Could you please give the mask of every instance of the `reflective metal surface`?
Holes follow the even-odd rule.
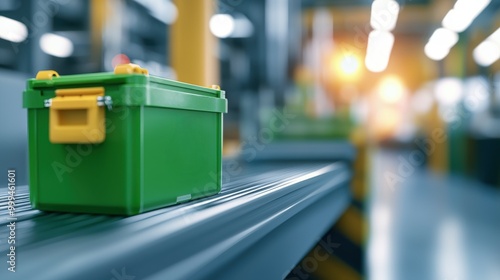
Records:
[[[216,196],[131,217],[53,213],[43,213],[30,208],[26,187],[18,187],[16,237],[17,273],[10,273],[5,269],[0,270],[0,279],[224,279],[276,279],[284,276],[322,236],[344,209],[349,200],[348,180],[351,174],[344,163],[329,164],[283,164],[256,165],[243,168],[239,174],[225,178],[226,183],[221,193]],[[1,195],[0,213],[3,217],[7,215],[5,194]],[[5,218],[0,226],[0,237],[8,234]],[[1,256],[7,256],[7,245],[3,241],[0,245]]]

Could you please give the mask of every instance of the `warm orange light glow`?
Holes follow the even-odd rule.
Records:
[[[377,93],[381,100],[386,103],[392,104],[400,102],[405,97],[406,93],[406,89],[402,81],[398,77],[394,76],[388,76],[383,78],[380,83],[377,89]]]
[[[361,62],[360,58],[356,55],[351,53],[344,54],[336,53],[328,58],[327,73],[328,78],[334,78],[339,80],[343,82],[355,81],[359,80],[361,73]]]
[[[342,58],[340,66],[344,74],[349,75],[353,75],[357,72],[359,71],[360,64],[358,59],[355,56],[351,55],[347,55]]]

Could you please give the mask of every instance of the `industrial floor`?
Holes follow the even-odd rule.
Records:
[[[370,209],[369,213],[370,233],[367,262],[369,279],[374,280],[423,280],[451,280],[474,279],[489,280],[500,279],[500,189],[484,185],[472,180],[457,176],[449,176],[434,174],[420,167],[407,174],[399,174],[398,170],[400,163],[399,156],[407,157],[407,152],[379,150],[373,152],[372,163],[372,179]],[[408,175],[396,185],[391,185],[387,178],[391,172],[397,176]]]

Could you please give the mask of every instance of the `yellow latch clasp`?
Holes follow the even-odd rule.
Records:
[[[148,75],[148,70],[144,68],[142,68],[138,65],[136,64],[129,63],[127,64],[123,64],[117,65],[114,69],[114,74],[139,74]]]
[[[51,99],[45,100],[45,106],[50,108],[49,117],[49,138],[51,143],[102,143],[105,139],[105,114],[104,105],[110,108],[112,101],[110,97],[104,95],[105,91],[103,87],[63,89],[56,90],[56,97]]]

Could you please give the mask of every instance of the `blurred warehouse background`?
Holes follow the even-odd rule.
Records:
[[[352,203],[319,244],[283,277],[287,279],[500,279],[500,41],[500,0],[228,0],[80,0],[1,0],[0,5],[0,130],[1,170],[17,167],[20,184],[26,184],[27,152],[26,113],[21,106],[25,81],[42,69],[55,69],[62,75],[110,71],[118,64],[132,62],[148,69],[150,74],[205,86],[219,84],[227,93],[229,111],[224,120],[224,155],[229,158],[238,157],[247,163],[272,158],[299,160],[310,157],[346,156],[347,150],[334,149],[324,143],[352,143],[356,151],[353,166]],[[330,250],[323,245],[326,241],[336,245]]]

